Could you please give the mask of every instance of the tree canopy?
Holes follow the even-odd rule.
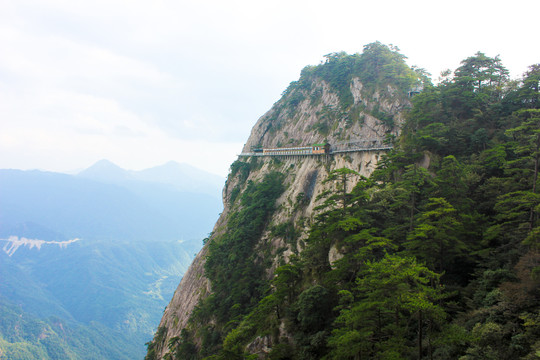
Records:
[[[540,149],[540,65],[532,65],[520,81],[511,81],[500,59],[478,52],[461,63],[452,76],[414,96],[400,136],[394,149],[386,154],[370,178],[361,177],[351,169],[343,168],[330,172],[325,182],[329,190],[319,196],[320,206],[301,250],[272,272],[273,276],[264,276],[261,260],[250,255],[252,239],[258,236],[280,191],[279,176],[248,186],[249,192],[241,196],[245,208],[231,216],[229,232],[209,245],[212,251],[206,269],[214,290],[212,308],[200,305],[210,319],[198,331],[198,344],[190,334],[180,344],[196,344],[196,359],[256,359],[252,346],[265,340],[263,359],[532,359],[540,357],[540,236],[538,180]],[[404,58],[396,48],[374,43],[366,46],[363,53],[350,56],[343,53],[328,54],[323,65],[304,69],[298,86],[305,86],[312,76],[324,76],[347,97],[343,81],[354,73],[373,85],[397,78],[402,87],[409,86],[420,79],[402,66]],[[348,183],[353,176],[357,185],[352,190]],[[233,263],[240,273],[227,269]],[[219,334],[210,342],[212,332]]]

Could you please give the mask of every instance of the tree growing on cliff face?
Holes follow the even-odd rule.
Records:
[[[439,285],[439,276],[418,263],[412,258],[402,257],[398,255],[386,255],[382,260],[373,262],[367,262],[365,269],[356,280],[355,298],[350,300],[350,293],[342,293],[349,297],[346,305],[341,308],[340,315],[336,318],[333,332],[329,342],[331,348],[329,359],[346,359],[379,358],[384,359],[399,358],[411,353],[415,342],[410,340],[408,328],[412,322],[416,324],[417,334],[416,346],[420,358],[424,355],[424,327],[429,324],[427,336],[431,338],[434,327],[432,323],[444,320],[444,309],[438,304],[442,296],[442,289]]]
[[[540,208],[540,194],[538,194],[538,178],[540,154],[540,110],[527,108],[515,112],[514,116],[521,120],[520,125],[507,130],[506,134],[509,138],[508,154],[504,163],[504,171],[492,186],[504,187],[504,192],[499,193],[493,204],[494,221],[487,231],[486,238],[490,240],[492,244],[512,244],[514,248],[523,242],[534,247],[538,245],[538,212]]]
[[[347,184],[351,181],[352,177],[360,175],[356,171],[346,168],[341,168],[331,171],[327,178],[323,182],[323,184],[333,183],[337,183],[337,191],[333,192],[329,191],[322,194],[320,197],[326,197],[326,198],[321,208],[329,207],[333,208],[336,207],[337,203],[341,201],[341,207],[344,211],[350,204],[351,199],[353,195],[348,193]],[[368,181],[364,177],[361,181]]]
[[[540,199],[537,193],[540,123],[538,109],[539,67],[531,67],[522,82],[509,82],[507,72],[498,59],[478,53],[464,61],[454,75],[412,98],[413,103],[395,148],[384,157],[371,178],[364,178],[345,168],[332,171],[324,184],[328,190],[318,198],[318,211],[310,220],[308,232],[302,240],[270,253],[268,248],[273,236],[283,238],[284,230],[271,227],[264,239],[248,251],[231,239],[209,262],[217,266],[209,271],[218,311],[208,308],[198,333],[193,334],[199,341],[186,340],[186,344],[209,344],[208,351],[197,348],[197,358],[218,359],[250,359],[262,355],[269,359],[471,359],[534,359],[540,349],[539,288],[540,259],[538,255],[540,230],[537,214],[540,209]],[[350,91],[349,78],[367,76],[383,84],[387,76],[400,76],[398,62],[404,59],[392,48],[370,43],[363,55],[329,54],[326,64],[306,69],[295,89],[308,86],[306,79],[329,76],[327,82],[340,96]],[[244,195],[238,190],[235,214],[230,214],[230,236],[248,231],[246,242],[262,236],[251,226],[253,217],[265,213],[258,194]],[[246,284],[256,284],[260,290],[253,302],[235,301],[249,297],[232,295],[230,290],[240,289]],[[249,271],[270,258],[282,265]],[[265,252],[265,257],[249,257],[250,251]],[[288,213],[293,219],[299,207],[290,207]],[[213,344],[212,329],[221,331]],[[351,191],[350,182],[359,180]]]
[[[475,55],[466,59],[461,62],[462,65],[455,71],[455,82],[465,87],[469,87],[474,91],[480,93],[484,93],[492,95],[492,101],[500,100],[502,93],[503,87],[507,80],[509,72],[503,65],[499,57],[491,58],[478,51]]]
[[[410,253],[416,255],[427,264],[432,269],[442,273],[455,257],[465,253],[467,249],[463,241],[459,238],[459,234],[462,233],[462,225],[457,216],[456,209],[443,198],[430,198],[425,211],[419,215],[415,228],[409,234],[406,241],[403,245]]]
[[[524,75],[523,83],[521,87],[519,88],[517,97],[523,106],[528,109],[540,109],[540,64],[535,64],[530,66],[528,70]]]
[[[411,68],[406,65],[405,61],[406,57],[398,51],[400,49],[392,45],[388,46],[379,42],[375,42],[364,46],[363,51],[358,64],[363,70],[362,74],[360,78],[363,83],[370,86],[388,84],[396,85],[403,90],[407,91],[418,82],[418,74],[414,72]]]

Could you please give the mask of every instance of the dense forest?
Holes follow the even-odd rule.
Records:
[[[306,238],[302,240],[295,223],[274,226],[274,235],[286,238],[298,251],[274,270],[272,277],[263,275],[268,268],[263,251],[255,252],[252,244],[282,191],[280,173],[269,173],[260,183],[253,183],[234,199],[238,205],[223,235],[211,240],[205,270],[214,291],[199,304],[182,336],[169,340],[169,359],[259,359],[250,349],[266,337],[267,359],[534,359],[540,357],[540,239],[538,174],[540,154],[540,64],[531,66],[520,80],[511,80],[499,57],[491,58],[480,52],[466,59],[454,72],[447,71],[435,86],[421,69],[406,69],[399,50],[376,43],[367,45],[363,55],[332,54],[322,66],[306,68],[300,81],[290,87],[301,87],[306,79],[321,76],[342,95],[344,110],[351,105],[346,84],[359,68],[365,69],[361,80],[375,87],[392,81],[406,91],[421,77],[423,91],[413,96],[399,138],[388,138],[395,148],[385,155],[370,178],[362,178],[350,192],[347,185],[356,170],[345,168],[332,171],[325,181],[332,189],[320,195],[320,206]],[[160,328],[148,348],[147,360],[155,358],[154,349],[168,329]],[[249,172],[256,162],[233,163],[232,173]],[[338,248],[338,255],[328,258],[332,248]]]
[[[12,304],[4,299],[0,298],[0,352],[0,359],[15,360],[80,359],[90,359],[94,360],[107,359],[130,359],[135,358],[140,354],[123,333],[114,330],[96,321],[92,326],[86,326],[73,320],[67,320],[54,316],[44,319],[21,311],[21,306]],[[141,341],[144,337],[138,337]],[[31,291],[37,290],[32,287]]]

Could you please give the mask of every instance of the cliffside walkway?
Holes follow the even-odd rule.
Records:
[[[295,156],[311,156],[332,155],[344,153],[362,152],[369,151],[385,151],[393,149],[393,145],[389,144],[386,144],[379,140],[359,140],[355,141],[351,141],[338,143],[330,146],[328,153],[311,153],[306,151],[306,147],[285,148],[281,148],[279,152],[273,153],[264,152],[260,151],[256,152],[242,153],[237,156],[241,157],[249,157],[253,156],[258,157],[264,157],[268,156],[272,157]]]
[[[391,150],[394,146],[391,144],[386,144],[382,141],[378,140],[366,139],[368,140],[360,140],[344,142],[334,144],[330,146],[329,154],[334,154],[355,152],[374,151],[378,151]]]

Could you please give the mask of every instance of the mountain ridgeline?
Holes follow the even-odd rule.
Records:
[[[41,171],[0,170],[0,358],[9,360],[90,359],[126,360],[143,358],[146,350],[144,344],[151,339],[164,308],[177,286],[177,279],[184,273],[212,226],[221,208],[219,178],[181,164],[171,163],[141,171],[129,171],[103,160],[75,176]]]
[[[462,61],[461,66],[434,86],[425,71],[407,66],[397,48],[376,42],[365,46],[362,54],[327,54],[325,63],[304,68],[298,81],[291,83],[279,101],[257,122],[242,152],[247,154],[270,148],[287,148],[325,143],[346,151],[314,156],[245,156],[233,163],[224,190],[224,209],[211,234],[183,278],[165,312],[145,359],[521,359],[534,359],[540,356],[539,277],[540,198],[537,188],[540,153],[540,65],[532,65],[520,80],[511,80],[499,57],[491,58],[480,52]],[[372,150],[349,145],[373,141],[384,142],[389,150]]]

